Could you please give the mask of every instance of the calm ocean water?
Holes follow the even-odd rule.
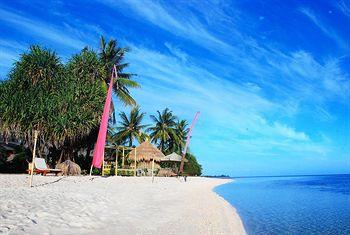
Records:
[[[217,187],[215,191],[222,196],[236,208],[244,224],[244,226],[248,234],[350,234],[350,175],[328,175],[324,176],[277,177],[247,178],[237,179],[235,182]]]

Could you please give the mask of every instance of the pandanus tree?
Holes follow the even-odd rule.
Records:
[[[102,48],[99,54],[86,48],[70,59],[65,66],[55,52],[38,46],[31,46],[28,52],[21,55],[18,61],[14,65],[6,81],[0,82],[0,131],[5,138],[14,137],[31,149],[33,145],[33,130],[39,130],[39,153],[59,155],[68,158],[76,153],[79,149],[92,147],[96,140],[97,132],[110,75],[113,65],[117,65],[118,79],[114,84],[115,92],[120,100],[125,104],[135,104],[134,100],[130,94],[129,89],[139,85],[131,79],[132,74],[122,72],[129,65],[123,62],[127,49],[119,48],[115,40],[110,40],[107,44],[101,39]]]
[[[142,124],[142,123],[145,113],[141,112],[139,107],[137,106],[131,110],[129,115],[128,116],[125,112],[121,112],[119,115],[121,121],[119,121],[119,125],[114,129],[116,129],[116,133],[115,133],[113,138],[117,143],[126,144],[129,146],[133,146],[135,140],[136,140],[140,143],[143,139],[145,134],[143,132],[146,126]]]
[[[30,150],[33,145],[33,130],[39,130],[39,155],[57,151],[61,153],[65,152],[68,158],[71,156],[81,142],[90,132],[92,128],[98,125],[100,113],[102,112],[103,102],[106,90],[100,73],[100,64],[96,53],[85,49],[80,53],[72,57],[66,66],[62,64],[58,56],[53,51],[37,46],[32,46],[28,53],[22,54],[18,62],[17,61],[9,75],[9,79],[1,85],[2,89],[6,89],[6,93],[1,96],[0,108],[1,112],[1,129],[5,135],[11,135],[22,141]]]
[[[23,141],[25,145],[31,148],[33,139],[33,130],[39,130],[41,134],[38,142],[45,142],[48,137],[48,131],[51,127],[49,122],[52,117],[55,108],[58,95],[56,87],[59,83],[64,73],[64,67],[56,53],[42,48],[38,46],[31,46],[29,53],[22,54],[19,61],[15,63],[9,75],[9,79],[2,83],[2,89],[6,90],[2,95],[0,105],[2,125],[1,126],[5,136],[13,135],[17,138]]]

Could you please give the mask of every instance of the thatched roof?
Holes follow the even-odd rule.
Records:
[[[161,158],[161,161],[167,162],[165,161],[172,162],[181,162],[182,158],[183,157],[178,154],[174,152],[170,154]],[[188,162],[187,158],[186,160],[185,158],[185,162]]]
[[[152,161],[153,159],[157,162],[160,162],[160,159],[164,157],[164,154],[158,149],[148,141],[146,140],[130,152],[128,155],[129,158],[134,159],[135,150],[136,148],[136,160],[139,161]]]

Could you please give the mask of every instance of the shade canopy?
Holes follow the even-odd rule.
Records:
[[[174,152],[170,154],[161,158],[161,161],[166,162],[181,162],[182,156],[181,156],[178,154]],[[185,158],[185,162],[188,162],[187,158],[186,160]]]
[[[133,159],[135,155],[135,150],[136,152],[136,159],[138,162],[141,161],[151,161],[154,159],[155,162],[160,162],[161,160],[161,158],[165,157],[163,153],[153,145],[147,140],[146,140],[130,152],[128,155],[129,158]]]

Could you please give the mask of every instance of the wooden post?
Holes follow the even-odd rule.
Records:
[[[134,168],[134,176],[136,176],[136,170],[137,164],[136,155],[136,151],[137,151],[135,147],[134,158],[134,165],[135,163]]]
[[[154,181],[154,157],[152,160],[152,184]]]
[[[90,172],[90,178],[92,174],[93,165],[91,165]]]
[[[116,153],[116,161],[115,166],[116,170],[115,171],[115,175],[118,176],[118,148],[117,146]]]
[[[38,131],[36,129],[34,132],[34,144],[33,155],[31,167],[30,177],[29,182],[29,186],[32,187],[33,179],[34,164],[35,160],[36,152],[36,148],[38,135]]]
[[[105,161],[104,162],[105,155],[103,155],[102,168],[102,176],[104,176],[104,173]],[[104,146],[105,150],[106,150],[106,149]],[[105,151],[104,152],[105,154]]]
[[[122,161],[122,169],[124,169],[124,158],[125,156],[124,147],[122,147],[122,158],[123,156]]]

